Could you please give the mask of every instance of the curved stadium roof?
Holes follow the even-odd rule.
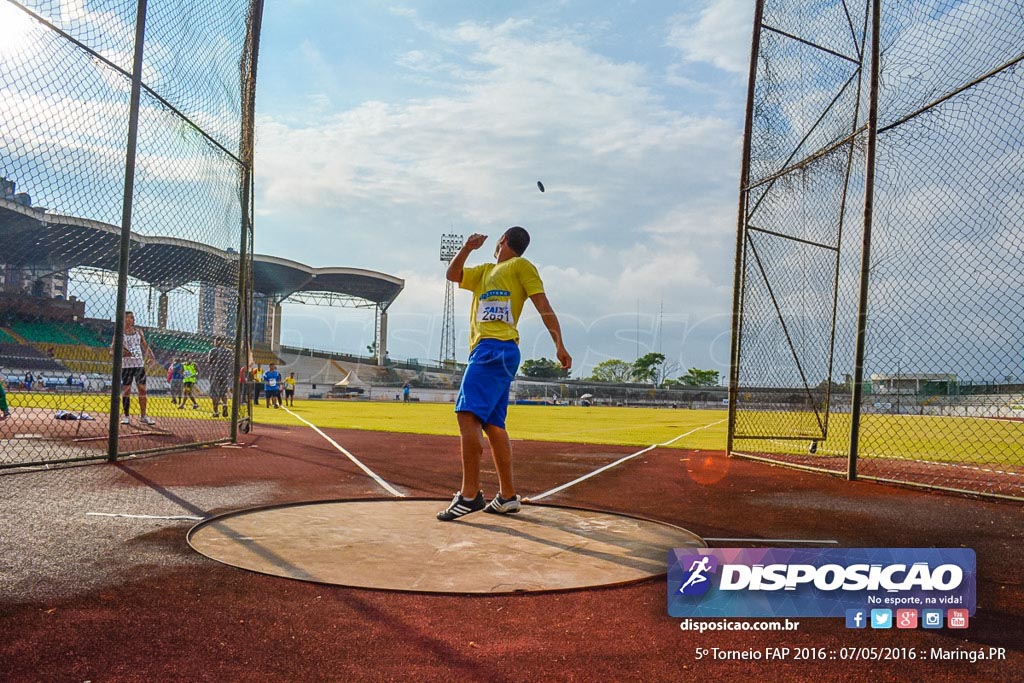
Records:
[[[120,227],[83,218],[47,213],[0,198],[0,262],[22,267],[45,267],[61,270],[82,266],[117,271],[120,245]],[[237,251],[217,249],[208,245],[180,238],[132,233],[129,275],[160,289],[169,290],[197,281],[228,286],[237,286]],[[256,254],[253,263],[254,290],[280,301],[296,293],[317,294],[335,294],[361,299],[387,308],[404,288],[403,279],[375,271],[341,267],[316,268],[283,258]]]

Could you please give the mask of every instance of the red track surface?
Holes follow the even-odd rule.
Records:
[[[110,578],[107,589],[78,591],[54,600],[24,600],[4,589],[0,604],[0,680],[135,681],[174,680],[246,681],[463,680],[523,681],[576,680],[896,680],[933,681],[1019,680],[1024,665],[1021,545],[1024,517],[1020,506],[855,482],[725,457],[717,453],[657,449],[550,498],[546,502],[626,512],[675,523],[706,537],[837,539],[843,547],[973,547],[978,553],[978,610],[967,631],[852,631],[836,619],[803,619],[797,632],[686,632],[666,614],[664,578],[625,587],[552,594],[499,597],[430,596],[321,586],[249,573],[194,556],[184,540],[188,524],[139,525],[139,534],[123,553],[143,547],[160,552],[168,561],[144,566],[125,578],[118,573],[119,552],[67,569],[69,587],[84,574]],[[109,486],[157,490],[189,510],[189,487],[250,487],[258,493],[253,504],[386,495],[376,484],[308,428],[258,427],[243,449],[220,448],[89,467],[118,468]],[[449,497],[458,484],[458,444],[453,438],[329,430],[332,436],[387,481],[411,495]],[[763,651],[772,646],[817,647],[1009,648],[1007,660],[977,662],[710,661],[694,659],[696,647]],[[516,442],[519,490],[535,494],[572,479],[632,451],[615,447]],[[191,509],[202,516],[228,508]],[[488,496],[495,476],[485,470]]]
[[[0,422],[0,439],[42,439],[50,443],[55,451],[51,459],[103,457],[107,449],[109,413],[89,411],[92,420],[59,420],[54,417],[57,411],[53,408],[18,407],[9,419]],[[200,442],[210,442],[228,438],[230,425],[227,419],[206,420],[193,418],[196,413],[190,409],[166,416],[166,406],[160,405],[165,414],[156,416],[157,426],[150,428],[139,423],[137,400],[133,399],[132,422],[130,426],[121,426],[119,432],[120,452],[126,453]],[[0,453],[0,464],[29,462],[17,447],[12,447],[12,453]],[[203,405],[202,414],[206,415],[207,406]]]

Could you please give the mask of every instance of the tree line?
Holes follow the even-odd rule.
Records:
[[[690,368],[685,373],[673,379],[668,376],[679,372],[679,364],[668,362],[663,354],[652,351],[630,363],[619,359],[606,360],[594,367],[591,375],[584,380],[617,383],[651,383],[657,386],[693,386],[697,387],[716,386],[719,382],[719,371]],[[570,373],[562,369],[559,361],[543,358],[526,360],[521,366],[521,374],[535,379],[567,379]]]

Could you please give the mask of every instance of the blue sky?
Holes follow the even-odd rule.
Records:
[[[693,366],[724,371],[727,366],[742,117],[753,0],[512,3],[267,0],[257,103],[257,251],[321,266],[353,266],[403,276],[407,286],[390,311],[391,357],[433,359],[438,355],[444,280],[437,254],[441,232],[486,232],[492,240],[470,263],[487,260],[496,237],[510,224],[523,224],[535,237],[528,256],[539,265],[580,376],[610,357],[629,361],[654,349],[668,355],[670,376]],[[916,369],[987,377],[1019,362],[1019,320],[983,306],[972,316],[936,297],[926,271],[944,258],[997,308],[1010,296],[1018,248],[1020,123],[1004,101],[1014,74],[1010,70],[953,99],[914,125],[895,128],[882,142],[879,167],[891,183],[875,219],[872,295],[877,317],[901,321],[916,315],[930,324],[915,330],[900,322],[882,338]],[[0,171],[50,211],[117,224],[120,217],[128,85],[124,75],[62,43],[12,2],[0,1]],[[890,122],[1019,55],[1019,9],[1013,2],[896,3],[886,29],[882,119]],[[145,99],[136,169],[134,231],[232,247],[238,238],[232,166],[197,135],[168,122],[163,108]],[[237,67],[205,59],[223,43],[240,40],[237,14],[199,3],[194,20],[209,30],[201,36],[183,31],[196,59],[183,63],[174,52],[173,5],[155,3],[148,24],[146,81],[172,89],[173,99],[228,146],[236,144],[237,91],[227,86]],[[754,177],[776,169],[853,71],[839,59],[784,50],[775,65],[772,130],[759,151]],[[119,65],[131,61],[132,15],[121,2],[27,2]],[[373,315],[367,311],[286,305],[283,341],[291,344],[363,353],[373,337]],[[839,0],[798,5],[807,13],[769,19],[784,28],[854,54]],[[979,337],[993,362],[932,357],[928,340]],[[554,354],[548,335],[529,306],[521,326],[525,359]],[[195,315],[189,287],[172,293],[172,329],[194,330]],[[70,290],[89,302],[88,315],[107,316],[111,300],[86,279]],[[844,134],[850,123],[839,113],[809,138],[807,150]],[[152,290],[136,283],[129,301],[153,325]],[[468,293],[458,293],[459,357],[464,360]],[[840,330],[853,325],[852,303],[840,298]],[[783,222],[799,194],[774,207]],[[860,261],[854,258],[840,275],[854,278]],[[819,229],[807,220],[786,229]],[[871,369],[892,371],[883,358]],[[843,235],[860,240],[853,224]]]
[[[436,358],[439,350],[444,281],[437,253],[441,232],[483,232],[494,237],[470,262],[487,259],[493,240],[509,225],[522,224],[535,238],[528,254],[539,266],[581,376],[603,360],[662,350],[681,370],[693,366],[726,370],[740,145],[753,2],[742,0],[695,2],[315,2],[304,0],[268,0],[264,16],[257,104],[257,251],[322,266],[337,265],[375,269],[405,278],[407,287],[390,310],[390,348],[393,358]],[[373,338],[370,312],[286,305],[283,342],[360,352]],[[552,343],[530,307],[521,325],[524,358],[553,357]],[[456,294],[459,358],[465,359],[468,293]]]

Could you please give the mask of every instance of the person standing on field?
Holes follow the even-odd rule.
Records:
[[[172,402],[175,406],[182,402],[183,394],[183,366],[180,357],[174,357],[168,371],[169,393]]]
[[[228,388],[234,362],[234,354],[225,345],[224,337],[217,337],[214,345],[207,354],[207,362],[210,369],[210,392],[213,409],[213,417],[223,416],[228,417]]]
[[[263,373],[264,389],[267,409],[272,406],[276,409],[280,409],[281,399],[281,388],[282,378],[274,363],[271,363],[267,372]]]
[[[122,415],[121,424],[130,425],[130,402],[132,383],[137,385],[139,397],[140,419],[141,423],[151,426],[157,423],[147,415],[147,396],[146,385],[147,381],[145,363],[147,359],[151,360],[154,364],[158,363],[141,329],[135,327],[135,317],[133,311],[126,311],[124,319],[123,348],[121,381],[122,387]],[[114,354],[114,342],[110,347],[110,356]]]
[[[183,394],[179,405],[179,409],[184,409],[186,404],[186,400],[191,400],[193,410],[198,410],[199,406],[195,396],[195,390],[198,379],[198,368],[195,362],[190,358],[186,358],[183,364]]]
[[[260,393],[263,388],[263,372],[261,367],[258,363],[252,371],[252,383],[254,395],[253,405],[258,406],[260,398]]]
[[[10,412],[6,394],[6,378],[0,368],[0,420],[7,420],[10,416]]]
[[[291,372],[284,380],[285,398],[285,404],[288,406],[294,407],[294,396],[296,385],[295,373]]]
[[[522,497],[517,494],[513,480],[511,443],[505,427],[509,390],[521,360],[517,326],[526,298],[531,300],[555,343],[556,355],[563,369],[571,369],[572,359],[564,345],[558,319],[547,298],[537,268],[522,256],[531,241],[525,228],[514,226],[505,231],[496,244],[494,255],[496,262],[465,269],[465,263],[470,253],[483,245],[487,237],[481,234],[472,234],[448,267],[446,278],[472,292],[470,350],[469,360],[455,406],[460,433],[462,464],[462,486],[449,507],[437,514],[439,521],[450,521],[479,510],[495,514],[518,513]],[[487,435],[499,481],[499,492],[486,504],[480,487],[480,460],[483,452],[483,433]]]

